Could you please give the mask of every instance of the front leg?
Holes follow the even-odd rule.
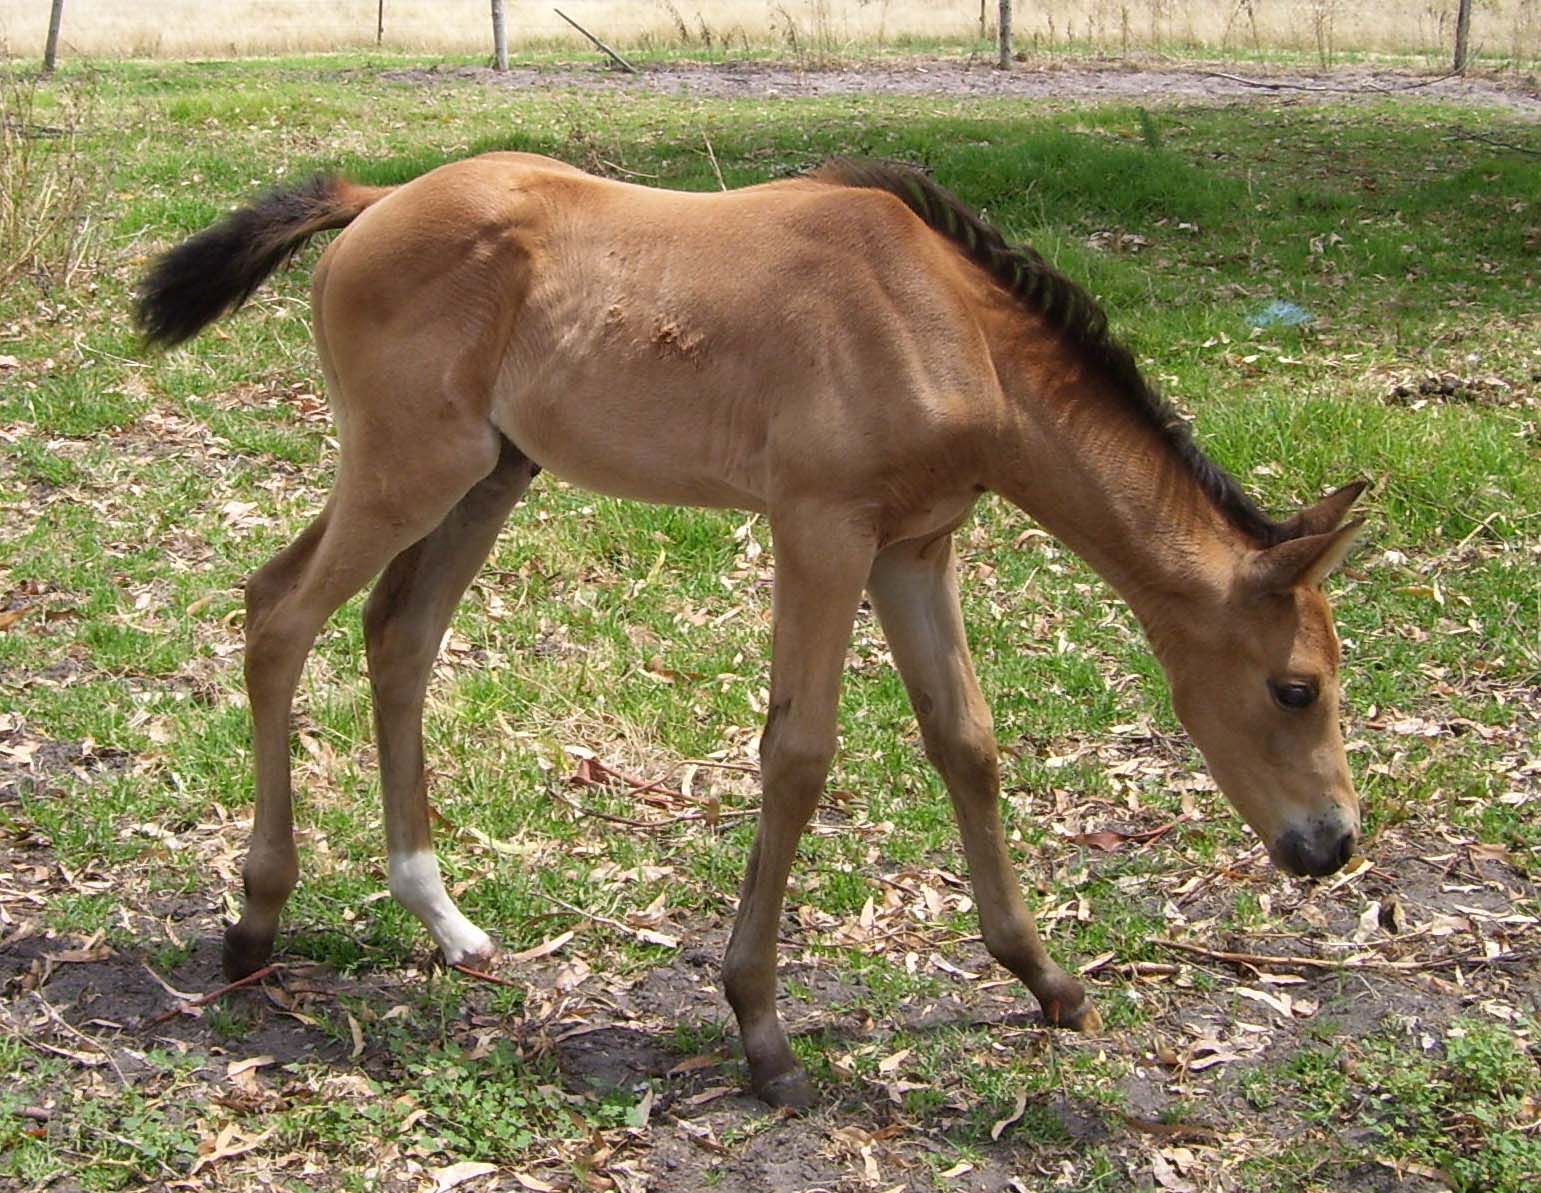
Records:
[[[953,548],[949,537],[924,543],[899,543],[876,558],[869,583],[870,595],[918,718],[927,752],[949,791],[961,832],[986,946],[993,956],[1031,989],[1049,1022],[1088,1032],[1100,1027],[1099,1015],[1085,996],[1083,986],[1053,961],[1042,943],[1013,871],[1000,819],[998,758],[991,715],[978,685],[967,646],[957,590]]]
[[[776,1010],[776,948],[786,883],[800,837],[816,807],[835,750],[840,679],[854,618],[874,552],[871,537],[850,528],[842,510],[802,508],[771,515],[772,533],[776,556],[770,706],[761,742],[763,797],[760,819],[723,968],[725,992],[736,1015],[756,1095],[773,1106],[807,1107],[814,1100],[813,1088],[792,1053]]]

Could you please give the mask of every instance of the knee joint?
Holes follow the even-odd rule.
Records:
[[[761,959],[736,950],[730,945],[722,961],[721,977],[725,995],[736,1013],[742,1013],[764,999],[768,983],[774,999],[774,958],[768,971]]]
[[[945,731],[932,727],[925,734],[927,756],[944,778],[971,788],[980,786],[993,787],[998,785],[998,752],[993,732],[987,723],[965,728],[953,727]]]
[[[798,789],[810,787],[816,792],[823,785],[834,756],[836,744],[832,735],[804,735],[783,731],[770,740],[762,741],[761,756],[762,772],[767,783],[783,784]]]

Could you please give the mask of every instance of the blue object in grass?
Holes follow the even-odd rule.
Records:
[[[1291,302],[1276,299],[1259,312],[1250,317],[1249,324],[1255,327],[1283,326],[1296,327],[1311,322],[1314,317],[1310,312]]]

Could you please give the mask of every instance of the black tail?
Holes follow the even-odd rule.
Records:
[[[323,174],[296,188],[271,191],[159,257],[139,286],[133,319],[150,346],[171,347],[191,338],[209,324],[243,304],[261,282],[310,237],[321,230],[343,227],[391,189],[358,186]]]

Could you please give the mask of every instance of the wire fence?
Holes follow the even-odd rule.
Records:
[[[1157,52],[1256,54],[1303,51],[1329,61],[1362,54],[1426,55],[1431,62],[1448,61],[1455,44],[1458,0],[1377,0],[1372,5],[1326,0],[1049,0],[1016,5],[1014,36],[1017,49],[1127,56]],[[66,0],[60,45],[62,58],[188,58],[381,49],[451,55],[492,54],[490,0],[156,0],[155,4],[117,0]],[[995,0],[654,0],[569,0],[560,7],[588,30],[620,49],[721,52],[809,47],[825,52],[898,45],[915,47],[992,40],[997,32]],[[1470,51],[1480,62],[1534,69],[1541,61],[1541,0],[1479,0],[1471,14]],[[546,2],[507,4],[507,30],[510,49],[592,49]],[[52,0],[0,0],[0,46],[16,57],[41,57]]]

